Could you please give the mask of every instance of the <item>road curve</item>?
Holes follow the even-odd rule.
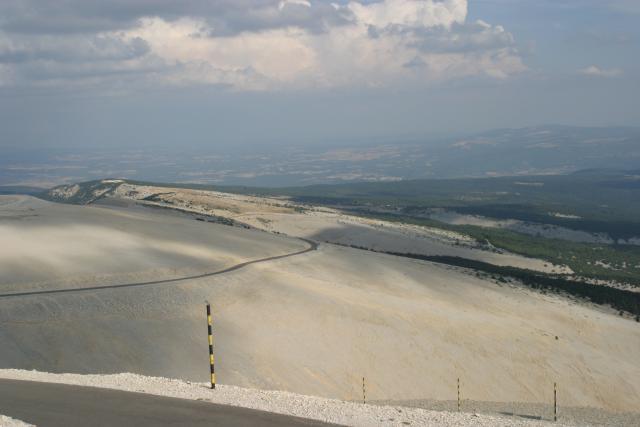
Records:
[[[322,422],[256,410],[205,402],[99,388],[37,382],[0,379],[0,414],[39,426],[58,427],[95,426],[130,426],[146,427],[169,426],[225,426],[236,427],[245,426],[288,427],[331,426]]]
[[[100,290],[148,286],[175,283],[196,279],[219,275],[238,270],[252,264],[262,263],[304,254],[318,249],[318,243],[314,241],[302,238],[297,238],[308,244],[308,248],[298,251],[286,254],[252,260],[237,264],[217,271],[188,276],[177,278],[152,281],[88,287],[82,288],[69,288],[21,292],[4,294],[0,294],[0,299],[32,296],[82,292]]]

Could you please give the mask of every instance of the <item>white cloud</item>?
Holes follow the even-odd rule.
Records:
[[[245,32],[227,37],[192,37],[207,22],[189,19],[170,22],[158,18],[146,19],[140,28],[130,31],[131,35],[147,40],[156,54],[165,59],[187,65],[181,74],[172,76],[173,81],[200,81],[224,83],[240,89],[267,89],[283,87],[330,87],[350,85],[371,86],[391,86],[401,84],[428,84],[454,78],[481,75],[497,78],[505,78],[525,69],[513,45],[513,37],[500,26],[492,26],[483,22],[466,24],[467,0],[385,0],[377,3],[367,4],[352,2],[336,8],[348,8],[352,13],[350,25],[335,25],[320,33],[293,26],[256,32]],[[407,67],[409,63],[422,66]],[[289,4],[303,2],[289,0]]]
[[[580,73],[585,75],[599,77],[612,78],[620,76],[623,74],[623,70],[615,68],[605,69],[599,67],[595,65],[592,65],[585,68],[579,70]]]
[[[175,18],[157,15],[138,18],[136,25],[114,30],[97,32],[94,40],[117,40],[111,44],[114,60],[105,68],[116,70],[115,77],[104,77],[104,81],[93,79],[99,84],[108,85],[107,79],[117,79],[118,71],[150,73],[154,84],[188,85],[193,84],[224,84],[239,90],[269,90],[283,88],[310,88],[314,87],[428,85],[448,80],[473,76],[506,78],[525,69],[510,34],[500,25],[493,26],[481,21],[467,23],[467,0],[383,0],[373,3],[352,2],[331,5],[319,0],[254,0],[255,8],[248,8],[241,20],[234,5],[227,23],[208,15],[188,14]],[[88,52],[82,59],[85,63],[75,68],[91,73],[99,59],[104,65],[105,59],[91,58],[94,51],[84,35],[71,34],[14,36],[0,31],[0,61],[14,51],[3,49],[3,38],[8,46],[20,45],[27,63],[9,67],[25,81],[37,62],[42,63],[42,42],[59,43],[71,52],[75,42],[79,52]],[[63,57],[51,57],[38,78],[39,83],[46,80],[47,70],[54,70],[57,83],[71,67]],[[117,54],[132,56],[121,59],[122,64],[117,63]],[[78,76],[70,72],[70,78],[78,80]]]
[[[357,2],[350,2],[347,7],[355,14],[357,24],[371,25],[382,28],[391,25],[397,25],[413,27],[425,27],[442,26],[449,27],[454,23],[464,23],[467,13],[467,0],[447,0],[438,2],[430,0],[385,0],[377,3],[364,4]]]
[[[305,0],[281,0],[278,5],[278,9],[281,10],[288,5],[299,5],[311,8],[311,4],[309,1]]]

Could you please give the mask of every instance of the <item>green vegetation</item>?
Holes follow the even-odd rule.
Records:
[[[105,182],[101,180],[96,180],[87,182],[76,184],[77,189],[73,193],[66,194],[63,192],[57,192],[56,190],[70,189],[74,186],[65,185],[56,187],[50,190],[44,191],[34,195],[46,200],[74,204],[86,204],[94,202],[113,192],[121,183]]]
[[[392,182],[374,182],[278,188],[267,188],[189,184],[163,184],[135,181],[127,181],[133,184],[220,191],[261,196],[287,196],[298,202],[321,205],[334,205],[367,209],[391,209],[407,216],[415,216],[429,209],[441,208],[464,214],[480,215],[498,219],[512,219],[559,226],[571,229],[609,234],[613,239],[623,239],[640,236],[640,171],[602,171],[596,170],[563,175],[454,179],[413,180]]]
[[[391,209],[408,216],[414,216],[434,208],[441,208],[465,214],[479,215],[500,219],[512,219],[554,225],[576,230],[609,234],[614,240],[640,236],[640,171],[587,171],[568,175],[538,176],[407,181],[344,184],[281,188],[217,187],[218,191],[271,196],[288,196],[299,202],[313,204],[346,206],[367,209]]]
[[[611,280],[640,286],[640,247],[627,245],[615,245],[580,243],[563,240],[530,236],[506,230],[467,226],[459,226],[457,231],[470,235],[480,241],[486,241],[494,246],[525,256],[543,259],[555,264],[563,264],[568,266],[578,275],[585,277],[606,280]]]

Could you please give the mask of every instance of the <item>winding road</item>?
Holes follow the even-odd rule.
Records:
[[[244,408],[185,399],[172,398],[139,393],[89,387],[37,382],[0,379],[0,414],[40,426],[57,427],[96,426],[131,426],[146,427],[169,426],[228,426],[232,427],[255,426],[277,427],[330,426],[329,424],[313,420]]]
[[[262,258],[248,261],[231,266],[217,271],[170,279],[120,284],[113,285],[95,286],[80,288],[71,288],[31,291],[4,294],[0,294],[0,299],[32,296],[82,292],[100,290],[137,287],[168,284],[220,275],[241,269],[249,265],[267,262],[300,255],[317,250],[318,243],[309,239],[297,238],[310,246],[305,249],[286,254]]]

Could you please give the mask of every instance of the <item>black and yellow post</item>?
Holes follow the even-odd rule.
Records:
[[[366,404],[366,394],[365,381],[365,377],[362,378],[362,382],[363,400],[363,404]]]
[[[461,379],[457,378],[457,408],[458,412],[459,412],[461,408],[460,393],[460,380]]]
[[[554,421],[557,421],[557,385],[554,381]]]
[[[206,308],[207,318],[208,336],[209,358],[210,363],[211,389],[215,389],[216,382],[215,379],[214,358],[213,347],[212,322],[212,318],[210,305],[207,301]]]

